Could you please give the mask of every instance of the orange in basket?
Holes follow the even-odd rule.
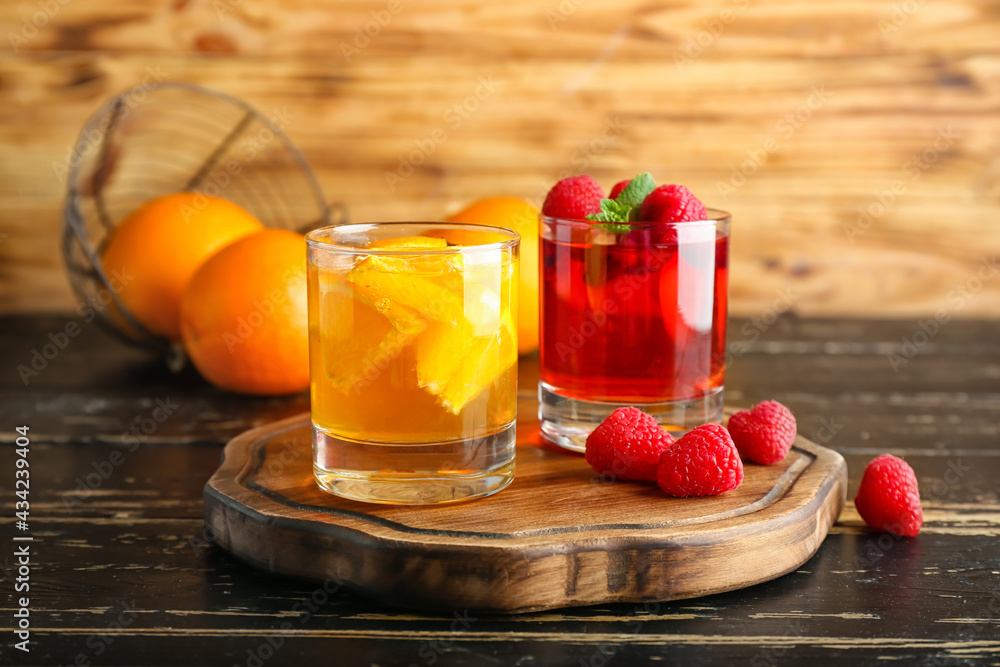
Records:
[[[176,340],[180,339],[180,302],[185,286],[200,266],[217,251],[240,238],[263,229],[262,224],[238,205],[226,200],[192,192],[183,192],[159,197],[146,203],[134,211],[116,227],[102,253],[101,264],[105,273],[119,290],[118,294],[125,306],[150,332]],[[123,323],[122,315],[110,311],[113,320]]]

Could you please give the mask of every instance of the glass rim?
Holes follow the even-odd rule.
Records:
[[[348,223],[326,226],[309,231],[305,236],[308,248],[329,252],[341,252],[368,255],[386,255],[390,256],[452,254],[474,251],[503,250],[512,248],[520,242],[521,234],[511,228],[473,223],[438,221],[393,221],[391,222],[364,222]],[[341,243],[320,240],[315,237],[335,233],[359,233],[377,228],[408,227],[464,230],[503,235],[507,236],[507,240],[471,245],[453,245],[442,248],[400,248],[394,249],[376,248],[372,249]]]
[[[714,226],[720,224],[731,224],[732,215],[727,211],[708,207],[705,212],[710,216],[702,220],[663,223],[648,221],[637,221],[625,223],[602,223],[586,220],[562,218],[557,216],[548,216],[540,214],[541,218],[546,221],[551,221],[566,225],[576,225],[581,227],[590,228],[600,224],[627,224],[636,229],[642,229],[664,225]]]

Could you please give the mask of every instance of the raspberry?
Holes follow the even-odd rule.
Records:
[[[640,480],[655,480],[657,468],[661,456],[674,442],[674,438],[660,427],[656,419],[634,407],[616,408],[586,439],[585,460],[599,473],[609,475],[617,479]]]
[[[902,536],[916,536],[924,522],[917,481],[913,468],[903,460],[888,454],[883,454],[869,463],[865,470],[855,501],[856,508],[868,526]]]
[[[685,186],[677,185],[661,185],[648,195],[642,204],[640,211],[640,220],[644,221],[665,223],[672,222],[683,222],[707,219],[707,211],[704,205]]]
[[[601,209],[600,202],[604,195],[602,188],[588,175],[577,176],[565,178],[557,182],[548,193],[541,212],[546,216],[574,220],[583,220],[587,214],[599,213]]]
[[[670,495],[679,497],[717,495],[736,488],[741,484],[744,475],[743,466],[736,448],[727,430],[719,424],[708,424],[694,428],[683,436],[663,454],[658,467],[656,478],[661,489]]]
[[[610,199],[616,199],[623,189],[628,186],[632,179],[625,179],[615,184],[612,189],[608,197]]]
[[[796,420],[787,407],[775,401],[763,401],[749,410],[743,410],[733,414],[728,423],[728,429],[740,454],[744,459],[766,465],[774,464],[784,459],[795,440],[797,429]]]

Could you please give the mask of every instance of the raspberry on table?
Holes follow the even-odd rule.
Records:
[[[635,480],[655,480],[657,467],[661,456],[674,442],[674,437],[662,429],[654,417],[634,407],[623,407],[615,410],[587,437],[585,451],[585,459],[596,472],[611,476],[616,479]]]
[[[664,223],[703,220],[707,218],[707,209],[699,199],[693,195],[687,187],[673,184],[659,186],[649,194],[643,202],[640,211],[640,220],[650,222],[657,222]]]
[[[866,468],[855,501],[855,505],[859,513],[868,526],[902,536],[917,536],[923,523],[923,516],[916,476],[911,466],[903,460],[890,454],[884,454],[871,461]]]
[[[747,460],[766,465],[777,463],[785,458],[795,440],[797,431],[796,420],[787,407],[777,401],[763,401],[749,410],[743,410],[736,413],[729,419],[728,429],[741,456]]]
[[[562,179],[555,184],[548,193],[542,208],[543,215],[551,217],[574,220],[584,220],[586,215],[599,213],[601,209],[601,201],[604,197],[603,189],[590,175],[582,175]]]
[[[742,482],[744,475],[742,461],[729,433],[723,426],[716,424],[707,424],[695,428],[684,435],[662,455],[657,471],[657,481],[662,490],[670,495],[680,497],[717,495],[737,488]]]

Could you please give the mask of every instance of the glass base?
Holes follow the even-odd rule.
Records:
[[[697,426],[712,422],[721,424],[723,413],[723,387],[717,387],[699,398],[652,403],[591,401],[566,397],[560,394],[557,389],[543,382],[539,382],[539,415],[542,435],[546,440],[563,448],[578,452],[584,452],[586,438],[611,412],[620,407],[632,405],[655,417],[664,428],[677,437]]]
[[[398,444],[370,443],[340,438],[313,425],[314,477],[320,488],[334,495],[362,502],[407,505],[425,505],[455,502],[484,497],[496,493],[510,484],[514,475],[515,443],[515,424],[511,423],[499,431],[483,437],[438,443]]]

